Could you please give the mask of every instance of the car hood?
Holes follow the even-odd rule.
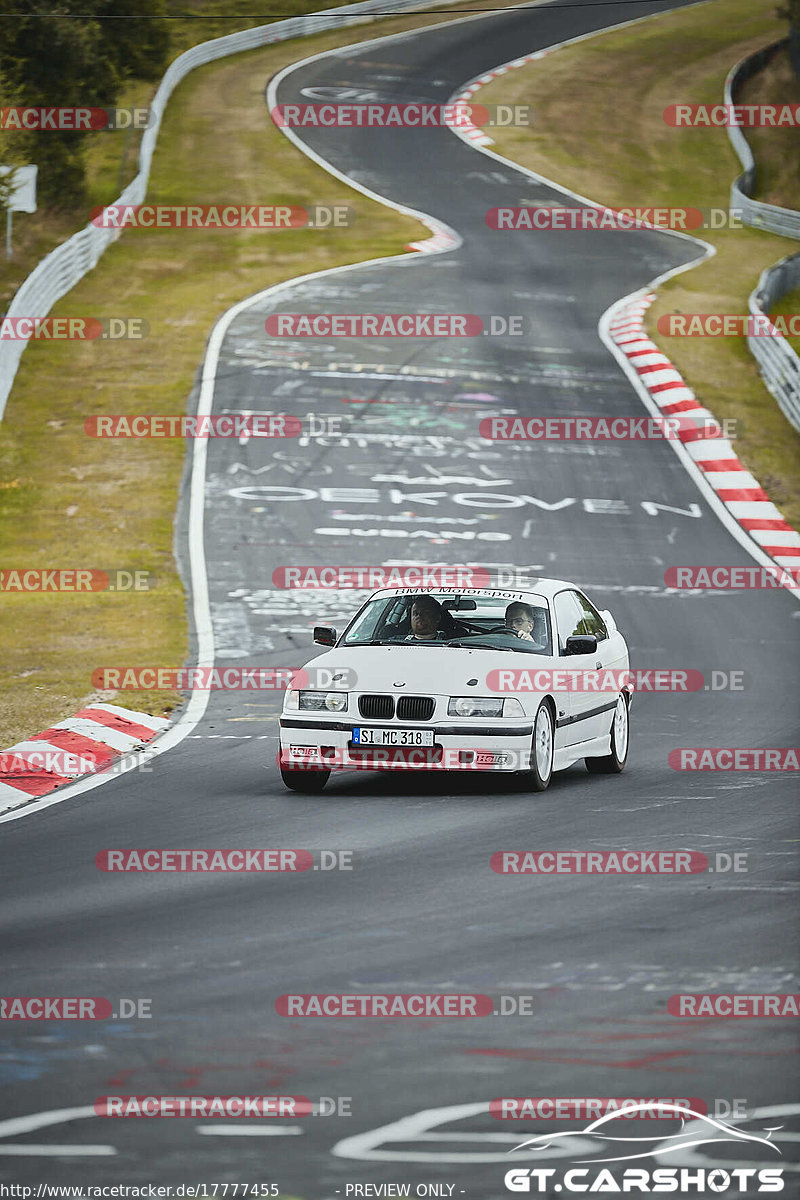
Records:
[[[331,671],[348,671],[356,676],[353,682],[348,680],[349,690],[357,692],[385,692],[397,694],[462,695],[487,695],[486,678],[489,671],[500,668],[527,669],[534,670],[553,666],[555,660],[545,655],[481,649],[464,649],[422,644],[394,646],[360,647],[342,647],[326,652],[306,664],[306,668],[325,668]],[[478,684],[468,685],[468,681],[476,679]]]

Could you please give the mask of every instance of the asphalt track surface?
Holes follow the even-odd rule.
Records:
[[[443,220],[464,239],[458,250],[350,269],[261,300],[234,321],[222,347],[213,409],[338,417],[347,434],[290,441],[209,442],[205,546],[219,665],[302,664],[312,653],[310,625],[343,622],[359,597],[284,593],[270,583],[276,566],[305,563],[468,563],[513,565],[576,581],[615,615],[637,665],[744,671],[744,690],[636,698],[629,765],[621,777],[590,777],[581,765],[557,776],[542,796],[506,780],[362,774],[335,777],[320,798],[287,794],[275,769],[278,695],[215,692],[195,733],[152,766],[4,827],[0,855],[4,994],[150,998],[151,1020],[3,1024],[0,1119],[90,1106],[98,1095],[275,1094],[352,1097],[352,1117],[302,1118],[281,1134],[251,1136],[221,1121],[68,1119],[34,1131],[0,1125],[0,1182],[69,1184],[271,1182],[293,1197],[336,1197],[348,1183],[453,1183],[455,1195],[502,1196],[508,1145],[486,1134],[540,1132],[546,1127],[453,1110],[436,1114],[432,1140],[405,1127],[368,1162],[349,1139],[418,1112],[523,1095],[744,1098],[749,1108],[792,1102],[797,1024],[789,1020],[676,1020],[665,1009],[673,992],[796,992],[796,784],[789,775],[671,771],[666,756],[676,746],[790,746],[796,742],[798,602],[786,591],[678,595],[662,585],[670,564],[752,564],[665,443],[514,443],[487,449],[476,428],[486,414],[643,416],[643,405],[597,336],[598,318],[613,301],[699,253],[693,243],[657,233],[491,232],[483,217],[493,205],[564,202],[563,196],[466,146],[450,131],[337,130],[303,135],[311,148],[366,187]],[[335,52],[290,73],[278,86],[281,103],[310,99],[306,88],[351,88],[379,99],[446,100],[464,80],[522,53],[664,7],[650,4],[545,5]],[[670,878],[505,878],[489,871],[489,853],[507,848],[682,849],[748,853],[748,873]],[[420,311],[526,315],[526,338],[322,340],[288,343],[263,332],[269,312]],[[458,990],[532,997],[532,1015],[457,1021],[293,1020],[275,1014],[279,994]],[[353,870],[296,875],[107,875],[93,865],[101,848],[134,847],[297,847],[353,850]]]

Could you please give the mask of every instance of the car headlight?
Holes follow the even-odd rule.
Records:
[[[448,715],[455,715],[465,717],[481,716],[486,717],[519,717],[525,715],[523,707],[519,700],[510,697],[506,698],[496,697],[450,697],[448,705]]]
[[[504,698],[500,697],[450,697],[448,704],[448,715],[453,715],[461,717],[499,717],[503,716]]]
[[[287,708],[294,708],[295,704],[291,700],[292,695],[296,696],[296,706],[299,710],[312,711],[319,711],[340,712],[346,710],[348,701],[348,692],[337,692],[297,691],[293,693],[287,693]]]

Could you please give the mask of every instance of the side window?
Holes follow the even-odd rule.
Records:
[[[564,591],[557,594],[554,601],[554,605],[558,636],[559,654],[564,654],[567,637],[582,633],[583,609],[579,603],[576,593],[569,591]]]
[[[584,595],[578,593],[574,593],[582,611],[582,627],[579,632],[587,634],[594,634],[599,641],[607,638],[608,634],[605,624],[597,611]]]

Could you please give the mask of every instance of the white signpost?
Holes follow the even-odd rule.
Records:
[[[7,258],[12,257],[12,212],[16,211],[32,213],[36,211],[36,182],[38,169],[36,164],[16,167],[0,166],[0,178],[14,172],[13,191],[8,203],[6,223],[6,252]]]

